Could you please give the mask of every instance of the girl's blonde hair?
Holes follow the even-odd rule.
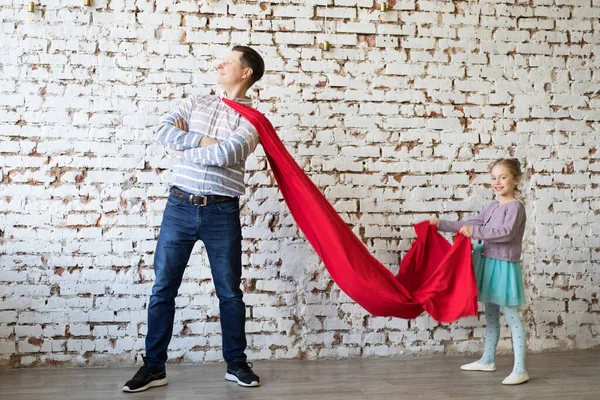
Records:
[[[492,164],[490,168],[490,172],[495,167],[498,165],[502,165],[508,168],[510,172],[514,179],[516,179],[522,176],[521,167],[520,162],[515,158],[502,158],[497,160]]]

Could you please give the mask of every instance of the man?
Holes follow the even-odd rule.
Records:
[[[225,379],[247,387],[260,385],[259,377],[252,371],[252,364],[246,360],[245,308],[240,287],[242,267],[241,258],[241,227],[239,215],[239,196],[245,193],[244,176],[246,159],[259,143],[255,128],[235,111],[223,103],[219,96],[191,96],[180,104],[179,112],[165,117],[157,128],[156,140],[168,149],[175,150],[178,155],[170,188],[170,193],[164,213],[154,259],[155,279],[148,307],[148,327],[144,365],[122,388],[127,392],[138,392],[167,384],[165,365],[168,345],[172,336],[176,296],[193,247],[198,239],[204,243],[209,260],[217,296],[219,300],[223,355],[227,365]],[[224,92],[222,96],[250,107],[251,101],[245,93],[264,74],[264,61],[256,51],[246,46],[235,46],[227,57],[217,65],[217,82]]]

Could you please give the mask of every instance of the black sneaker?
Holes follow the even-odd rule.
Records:
[[[167,384],[168,382],[165,369],[160,370],[152,368],[148,368],[144,364],[137,372],[132,379],[126,382],[122,389],[125,392],[141,392],[153,387],[163,386]]]
[[[249,362],[241,362],[237,363],[233,363],[227,366],[227,371],[225,377],[226,380],[236,382],[241,386],[248,387],[253,387],[260,386],[260,380],[258,376],[252,371],[253,364]]]

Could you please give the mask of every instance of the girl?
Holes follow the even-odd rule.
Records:
[[[517,308],[525,302],[520,260],[526,218],[524,205],[514,197],[521,177],[520,163],[515,159],[499,159],[491,166],[491,186],[498,200],[492,202],[474,219],[455,222],[435,219],[430,220],[431,224],[437,226],[440,231],[455,232],[483,241],[483,245],[477,245],[473,252],[473,260],[478,288],[478,301],[485,303],[485,313],[487,325],[485,336],[485,346],[483,356],[477,361],[460,366],[463,371],[495,371],[495,353],[499,337],[499,312],[500,306],[511,331],[514,353],[514,364],[513,371],[502,383],[508,385],[520,384],[529,380],[525,367],[526,336]]]

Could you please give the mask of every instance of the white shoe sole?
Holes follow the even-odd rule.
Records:
[[[461,366],[461,370],[466,371],[475,371],[488,372],[492,372],[496,371],[496,369],[495,364],[486,364],[474,363],[470,363]]]
[[[234,375],[227,373],[225,375],[225,379],[228,381],[237,382],[238,385],[246,387],[255,387],[260,386],[260,383],[256,381],[253,381],[249,384],[245,383],[241,381]]]
[[[168,384],[168,380],[167,378],[163,378],[163,379],[151,381],[151,382],[144,386],[133,390],[126,386],[123,387],[122,390],[124,392],[134,393],[144,391],[149,389],[153,387],[157,387],[166,385]]]
[[[507,385],[517,385],[522,384],[528,381],[529,377],[527,373],[523,374],[518,374],[514,379],[510,379],[512,374],[507,377],[502,383],[502,384]]]

